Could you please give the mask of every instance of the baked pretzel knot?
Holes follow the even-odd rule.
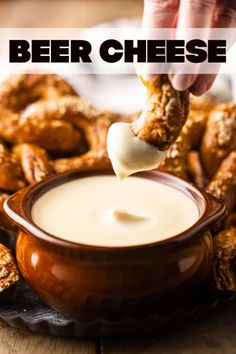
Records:
[[[214,237],[213,241],[214,243],[214,249],[213,272],[213,276],[215,285],[218,290],[225,291],[225,290],[230,291],[236,291],[236,230],[235,226],[230,228],[222,231]]]
[[[74,151],[77,147],[81,140],[81,136],[80,132],[74,129],[73,125],[65,121],[60,121],[56,119],[51,120],[47,120],[45,116],[41,115],[37,120],[31,119],[29,113],[29,105],[33,102],[38,101],[42,101],[50,99],[57,99],[63,96],[76,96],[74,90],[63,80],[55,75],[29,74],[27,75],[15,75],[11,77],[0,86],[0,136],[6,141],[12,144],[20,143],[24,142],[37,144],[50,151],[59,152],[57,151],[66,152]]]
[[[203,137],[201,148],[201,152],[202,160],[204,168],[207,173],[209,177],[213,177],[217,170],[220,164],[223,160],[231,151],[236,150],[236,103],[228,103],[219,106],[214,110],[210,114],[207,124],[206,131]]]
[[[110,163],[106,155],[106,136],[109,126],[115,121],[121,119],[120,115],[95,108],[87,101],[78,96],[67,82],[55,75],[13,75],[0,86],[0,136],[1,140],[0,149],[0,190],[12,192],[24,187],[28,183],[34,183],[51,174],[58,171],[63,171],[72,168],[88,168],[93,165],[110,167]],[[61,155],[61,159],[53,160]],[[12,145],[9,149],[7,145]]]
[[[17,282],[20,278],[19,272],[16,265],[15,261],[12,255],[10,250],[4,246],[5,245],[0,244],[0,292],[8,288]]]

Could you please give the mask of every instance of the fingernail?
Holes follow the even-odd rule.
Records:
[[[194,75],[182,74],[180,74],[176,73],[175,75],[174,73],[172,80],[172,84],[175,89],[179,91],[183,91],[189,88],[192,84],[194,79]]]

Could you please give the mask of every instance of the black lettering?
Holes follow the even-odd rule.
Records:
[[[200,48],[202,48],[207,47],[206,43],[202,40],[197,39],[193,39],[188,42],[186,46],[186,50],[190,53],[193,53],[191,54],[187,54],[186,57],[189,62],[194,63],[200,63],[204,62],[207,58],[207,54],[206,50]]]
[[[69,62],[69,40],[51,40],[51,62],[55,63],[68,62]]]
[[[89,56],[92,50],[91,44],[88,41],[84,40],[71,40],[71,62],[79,62],[81,61],[85,63],[92,62],[91,58]]]
[[[226,62],[226,40],[209,40],[208,43],[208,62],[211,63],[222,63]]]
[[[11,63],[24,63],[29,61],[31,56],[29,50],[30,45],[29,45],[28,41],[24,40],[10,40],[9,47],[9,59]]]
[[[146,62],[146,41],[144,40],[139,40],[137,41],[137,45],[135,48],[133,41],[134,40],[125,40],[125,62],[134,62],[134,55],[137,55],[137,62]]]
[[[32,57],[32,63],[50,62],[50,49],[49,51],[50,41],[48,40],[32,40]]]
[[[162,63],[160,62],[165,62],[165,41],[163,40],[148,40],[147,55],[148,59],[148,63],[153,63],[157,62]]]
[[[184,49],[185,41],[183,40],[167,40],[167,63],[179,63],[184,62],[185,58],[184,57]]]
[[[123,49],[122,45],[119,41],[112,39],[110,39],[103,42],[100,47],[100,55],[103,60],[109,63],[114,63],[118,61],[122,58],[123,54]],[[114,49],[114,53],[113,54],[109,53],[109,51],[112,47]]]

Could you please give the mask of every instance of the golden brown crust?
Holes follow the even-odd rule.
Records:
[[[200,155],[198,151],[190,151],[188,154],[188,169],[191,180],[195,183],[194,184],[200,188],[204,188],[206,185],[208,181],[206,176],[203,170],[202,165],[200,159]]]
[[[232,227],[236,227],[236,212],[234,211],[230,213],[229,214],[226,220],[225,221],[224,225],[224,229],[228,229]]]
[[[158,169],[158,170],[172,174],[180,178],[187,180],[188,178],[187,171],[188,173],[187,155],[190,148],[189,140],[187,139],[182,135],[180,135],[177,139],[171,146],[167,154],[167,156],[165,160],[161,163]]]
[[[110,160],[105,152],[101,150],[100,152],[98,151],[92,151],[80,156],[68,158],[58,159],[54,161],[54,170],[59,173],[62,172],[66,172],[64,171],[76,169],[80,171],[84,171],[89,170],[87,171],[96,170],[112,170],[112,166]]]
[[[0,192],[0,229],[1,229],[8,232],[9,231],[11,231],[15,233],[17,232],[17,226],[7,217],[5,212],[3,210],[3,205],[7,198],[11,195],[3,192]]]
[[[24,114],[25,118],[29,117],[33,117],[34,119],[38,119],[43,116],[45,119],[50,120],[54,119],[59,120],[65,120],[70,122],[76,125],[80,126],[80,119],[85,119],[91,123],[101,120],[109,125],[118,120],[120,115],[112,112],[99,109],[90,104],[86,99],[79,97],[68,96],[64,96],[53,100],[38,101],[30,105]]]
[[[20,162],[23,170],[26,181],[31,184],[40,181],[44,178],[50,175],[54,172],[53,169],[52,164],[46,151],[38,146],[32,144],[28,144],[24,144],[16,145],[13,149],[13,153],[16,155]]]
[[[58,122],[64,121],[76,128],[82,133],[87,143],[89,150],[94,150],[100,147],[98,140],[97,141],[98,135],[96,131],[96,124],[101,124],[104,126],[108,127],[120,118],[120,115],[106,111],[97,109],[90,104],[87,100],[80,98],[67,96],[69,97],[64,97],[54,100],[50,100],[42,102],[37,102],[29,106],[28,107],[23,114],[25,120],[35,121],[38,122],[42,119],[49,122],[54,120]]]
[[[217,169],[222,161],[231,151],[236,149],[236,103],[228,103],[219,106],[213,111],[211,113],[208,120],[206,129],[201,146],[201,156],[204,168],[210,178],[215,174]]]
[[[105,170],[111,170],[112,168],[111,162],[107,154],[106,147],[106,141],[108,130],[111,124],[116,121],[123,121],[127,122],[130,118],[130,116],[123,116],[115,114],[111,114],[110,112],[98,110],[92,114],[90,112],[90,119],[84,118],[86,117],[70,116],[70,118],[78,127],[83,128],[84,132],[88,145],[88,152],[82,155],[65,158],[57,159],[54,162],[54,168],[56,172],[62,172],[73,169],[77,169],[81,171],[88,170],[94,170],[98,169]],[[75,112],[79,110],[76,109]]]
[[[15,157],[8,149],[3,143],[0,143],[0,189],[3,190],[13,192],[18,190],[24,187],[25,183],[21,167],[19,163]]]
[[[178,177],[188,180],[189,165],[188,164],[188,154],[190,150],[197,147],[200,142],[205,128],[207,116],[204,112],[197,111],[195,112],[190,112],[189,116],[179,136],[175,142],[171,146],[168,152],[165,160],[161,164],[159,168],[162,171],[170,173]]]
[[[34,143],[43,147],[51,151],[73,152],[81,142],[81,134],[74,129],[73,125],[67,122],[54,120],[49,122],[42,115],[37,121],[28,117],[24,116],[24,111],[25,107],[35,101],[41,101],[49,99],[56,99],[67,96],[76,96],[76,94],[70,85],[62,79],[56,75],[48,74],[26,74],[22,75],[13,75],[7,80],[0,85],[0,136],[8,142],[13,144],[25,142],[30,143]]]
[[[154,81],[144,81],[144,83],[147,88],[147,98],[146,105],[142,114],[142,118],[133,123],[132,127],[135,135],[141,139],[155,146],[160,150],[167,150],[178,137],[187,118],[189,110],[189,94],[187,91],[183,92],[176,91],[172,86],[166,75],[159,75]]]
[[[208,185],[206,189],[209,193],[213,195],[217,198],[221,200],[226,206],[228,213],[231,212],[236,205],[236,151],[232,151],[227,157],[221,164],[216,173],[214,177]]]
[[[24,113],[18,114],[2,108],[0,111],[0,136],[9,143],[14,144],[23,143],[23,142],[36,144],[52,152],[68,152],[76,150],[81,141],[81,135],[79,131],[74,129],[73,125],[66,121],[52,120],[48,120],[43,117],[37,120],[30,117],[24,117]]]
[[[0,244],[0,291],[7,289],[18,281],[19,281],[20,277],[17,267],[9,249],[7,249],[4,245]]]
[[[189,141],[191,150],[192,149],[198,149],[204,134],[207,122],[208,116],[206,112],[200,110],[196,110],[194,111],[190,111],[188,118],[186,122],[180,135],[182,135],[186,140],[186,137]]]
[[[213,238],[214,253],[213,264],[213,275],[214,283],[217,289],[223,291],[236,291],[236,232],[236,228],[232,227],[230,229],[222,231]]]
[[[216,99],[213,98],[208,95],[204,95],[199,97],[193,96],[190,97],[190,107],[191,111],[202,111],[207,114],[211,111],[216,107],[217,103]]]
[[[69,96],[65,96],[54,100],[39,101],[29,105],[26,109],[19,113],[15,113],[4,108],[0,109],[0,136],[9,142],[13,144],[25,142],[35,144],[52,152],[59,152],[63,153],[80,151],[84,144],[83,152],[86,148],[89,150],[98,148],[97,133],[93,131],[96,130],[96,124],[101,124],[104,126],[108,126],[115,121],[117,121],[120,116],[114,113],[102,110],[96,109],[85,100],[77,97]]]
[[[67,95],[71,96],[75,96],[77,95],[71,86],[59,76],[52,74],[22,74],[18,75],[12,75],[0,85],[0,105],[6,109],[14,111],[18,111],[23,109],[27,105],[31,103],[40,99],[52,99]],[[1,114],[1,106],[0,108],[0,116]]]

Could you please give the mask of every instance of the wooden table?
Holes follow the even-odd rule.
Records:
[[[3,324],[0,325],[0,354],[45,354],[49,353],[58,354],[236,354],[236,301],[233,302],[216,309],[209,314],[196,322],[178,329],[173,333],[166,333],[160,337],[154,335],[147,337],[141,337],[129,339],[118,339],[116,338],[95,340],[67,339],[38,335],[25,330],[15,329]]]
[[[154,336],[144,338],[124,339],[101,339],[97,341],[91,340],[76,340],[38,335],[25,330],[14,329],[4,324],[0,324],[0,354],[70,354],[74,353],[81,354],[193,354],[236,354],[236,349],[236,302],[213,311],[208,317],[186,327],[178,330],[174,333],[166,334],[161,338]],[[142,0],[100,0],[56,1],[32,1],[28,0],[16,1],[0,1],[0,27],[84,27],[94,25],[100,22],[112,20],[116,18],[141,16],[142,10]]]

